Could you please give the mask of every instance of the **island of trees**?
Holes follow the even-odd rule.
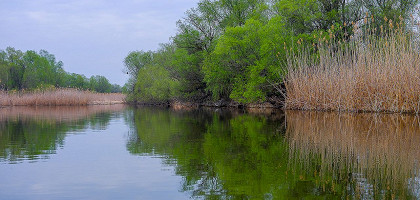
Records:
[[[123,89],[117,84],[111,84],[106,77],[98,75],[88,78],[80,74],[66,72],[63,68],[63,61],[57,61],[54,55],[45,50],[41,50],[38,52],[30,50],[25,52],[9,47],[4,50],[0,50],[0,90],[25,90],[49,88],[53,87],[58,88],[77,88],[77,89],[94,91],[102,93],[119,93]]]
[[[23,52],[10,47],[5,50],[0,50],[0,107],[7,106],[46,106],[77,105],[108,104],[123,103],[125,95],[121,94],[122,89],[119,85],[110,83],[106,77],[97,75],[88,78],[83,75],[66,72],[63,68],[63,62],[57,61],[54,55],[44,50],[38,52],[30,51]]]
[[[419,112],[420,102],[420,71],[419,46],[416,22],[418,0],[271,0],[200,0],[197,6],[187,11],[184,17],[177,22],[178,32],[167,43],[162,44],[157,51],[146,51],[142,50],[129,52],[124,62],[128,73],[131,77],[125,86],[129,92],[128,100],[136,103],[205,102],[236,102],[243,105],[266,102],[292,109],[370,111]]]

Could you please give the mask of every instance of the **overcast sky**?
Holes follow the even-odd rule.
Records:
[[[196,6],[198,0],[86,0],[0,0],[0,49],[4,50],[8,46],[24,51],[44,49],[55,55],[56,59],[64,62],[64,69],[69,72],[83,74],[89,77],[93,75],[102,75],[108,78],[110,82],[123,85],[128,78],[122,71],[124,67],[123,60],[130,51],[139,50],[157,50],[159,43],[168,42],[170,37],[176,33],[176,21],[182,18],[187,10]]]

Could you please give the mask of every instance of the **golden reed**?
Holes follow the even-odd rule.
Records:
[[[332,110],[358,112],[401,112],[420,113],[420,42],[400,29],[393,29],[390,23],[391,30],[386,33],[375,33],[376,29],[372,32],[365,34],[360,31],[349,43],[342,43],[331,40],[320,41],[318,59],[314,59],[310,54],[304,51],[298,55],[289,55],[289,71],[285,82],[287,93],[285,104],[285,109],[320,110]]]
[[[112,112],[116,112],[123,111],[127,106],[123,104],[117,104],[115,105],[106,105],[84,106],[56,106],[52,107],[42,106],[13,106],[5,107],[0,109],[0,123],[10,120],[43,120],[57,122],[68,122],[75,121],[88,118],[90,116],[100,113]]]
[[[75,89],[53,89],[55,90],[42,91],[20,92],[10,92],[0,91],[0,106],[60,106],[67,105],[71,106],[76,105],[82,105],[105,104],[115,104],[124,103],[125,95],[117,93],[116,94],[110,93],[96,93],[88,91],[84,91]]]

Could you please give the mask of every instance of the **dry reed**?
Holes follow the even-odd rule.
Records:
[[[319,50],[319,60],[315,61],[309,54],[304,51],[298,55],[289,55],[289,72],[285,82],[287,93],[285,104],[286,109],[323,110],[385,112],[403,112],[420,113],[420,57],[419,53],[420,43],[400,29],[392,29],[386,33],[360,34],[344,45],[339,42],[320,41]]]
[[[120,94],[112,94],[96,93],[92,92],[73,89],[53,89],[55,90],[43,91],[36,91],[26,92],[22,91],[16,92],[12,92],[0,91],[0,106],[62,106],[67,105],[71,106],[80,105],[107,104],[114,104],[123,103],[126,95]]]
[[[0,109],[0,123],[9,120],[13,119],[26,120],[35,120],[33,119],[41,120],[45,120],[59,122],[75,121],[80,120],[99,113],[110,112],[118,112],[123,110],[127,107],[123,104],[117,104],[113,105],[106,105],[84,106],[62,106],[50,107],[42,106],[38,107],[32,106],[23,106],[7,107]]]

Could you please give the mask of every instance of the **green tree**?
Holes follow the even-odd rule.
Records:
[[[372,28],[377,28],[378,31],[382,25],[385,29],[389,28],[389,24],[392,23],[395,27],[397,23],[403,25],[401,26],[406,26],[407,22],[412,19],[410,17],[415,11],[416,6],[419,4],[419,0],[363,0],[363,4],[366,9],[371,17],[374,18],[374,21],[370,23],[372,26]]]
[[[97,75],[95,76],[91,76],[89,80],[89,88],[94,91],[102,93],[109,93],[111,92],[111,88],[112,86],[109,82],[104,76]]]
[[[213,51],[218,39],[224,32],[227,27],[231,27],[244,25],[246,20],[257,16],[261,16],[264,1],[258,0],[218,0],[214,1],[208,0],[203,0],[198,3],[197,7],[187,11],[185,18],[177,22],[178,30],[178,34],[172,39],[177,48],[174,57],[174,67],[178,71],[177,78],[181,83],[181,96],[189,100],[203,100],[208,96],[205,90],[206,84],[204,80],[203,65],[205,57]]]
[[[7,83],[5,85],[7,90],[10,89],[19,89],[19,90],[23,88],[23,75],[26,67],[24,64],[23,59],[24,53],[11,47],[7,47],[5,51],[2,51],[2,61],[3,65],[7,65],[9,67],[5,67],[9,70],[2,73],[5,78],[4,78]]]
[[[265,100],[266,96],[272,94],[276,89],[277,84],[281,82],[287,70],[285,64],[286,54],[284,49],[284,45],[296,40],[291,32],[284,27],[284,24],[281,16],[273,17],[266,25],[257,20],[252,19],[248,20],[244,26],[228,28],[225,33],[220,39],[215,49],[206,59],[204,70],[205,74],[205,78],[208,88],[212,93],[214,99],[225,98],[231,98],[237,101],[245,103]],[[306,37],[303,34],[299,37]]]
[[[161,45],[161,48],[157,52],[153,53],[153,60],[150,61],[150,63],[142,67],[139,71],[137,76],[137,80],[132,98],[136,101],[143,102],[166,102],[172,99],[178,95],[178,87],[179,83],[175,76],[175,71],[172,66],[173,50],[173,46],[169,45]]]
[[[88,79],[83,75],[78,74],[74,73],[68,73],[65,78],[65,87],[69,87],[81,89],[85,90],[89,88],[89,79]]]
[[[110,92],[113,93],[121,93],[122,91],[122,89],[120,85],[116,84],[112,84],[111,87],[111,88]]]
[[[124,70],[130,77],[128,81],[129,87],[127,88],[131,91],[134,91],[134,87],[137,81],[137,76],[139,72],[140,69],[147,65],[151,63],[153,59],[153,52],[151,51],[143,52],[145,51],[132,51],[125,57],[124,62],[125,68]]]

